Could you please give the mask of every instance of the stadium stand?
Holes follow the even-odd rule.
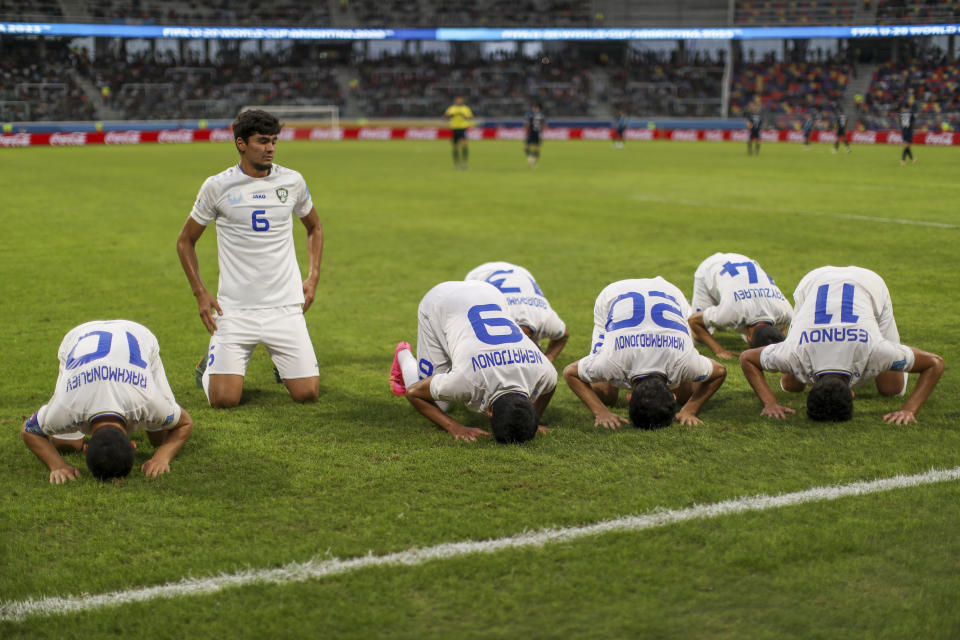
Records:
[[[30,21],[55,20],[63,17],[62,9],[58,0],[0,0],[0,19],[12,21]]]
[[[2,38],[0,42],[0,121],[24,121],[91,120],[96,113],[86,93],[78,82],[78,75],[90,67],[85,51],[71,51],[66,40],[47,39],[39,40],[24,38]]]
[[[590,65],[571,57],[532,57],[501,55],[456,63],[443,61],[432,55],[417,57],[399,55],[359,62],[355,96],[360,112],[381,117],[439,117],[457,94],[464,96],[474,113],[481,117],[500,117],[523,114],[533,102],[541,102],[546,113],[552,116],[588,116],[591,112],[591,90]]]
[[[846,87],[852,73],[851,65],[840,61],[782,63],[766,60],[759,62],[747,62],[736,65],[731,91],[730,110],[731,116],[744,115],[753,106],[759,107],[780,128],[797,128],[812,110],[829,116],[839,111]]]
[[[855,0],[804,0],[778,1],[742,0],[735,3],[735,24],[745,26],[821,25],[845,25],[854,24],[854,19],[857,15],[857,8],[860,3]]]
[[[866,128],[879,130],[899,127],[897,118],[900,111],[910,108],[917,114],[917,129],[923,131],[959,130],[960,124],[960,68],[955,61],[951,61],[941,52],[934,52],[922,58],[915,59],[899,64],[891,62],[880,65],[875,72],[861,108],[861,117]]]
[[[714,59],[698,51],[694,56],[683,56],[677,51],[669,53],[661,51],[631,51],[626,58],[623,65],[611,73],[608,101],[614,109],[622,108],[628,113],[640,116],[666,115],[676,117],[721,117],[721,95],[724,67],[723,56]]]
[[[960,20],[960,0],[921,0],[917,1],[895,0],[878,0],[876,20],[878,24],[917,23],[938,23],[955,22]]]

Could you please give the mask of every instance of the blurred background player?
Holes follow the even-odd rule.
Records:
[[[920,374],[915,388],[900,410],[883,415],[884,420],[898,425],[916,422],[915,415],[937,383],[944,368],[942,357],[901,344],[893,315],[889,292],[882,278],[874,272],[864,268],[827,266],[813,270],[802,279],[794,292],[795,306],[793,319],[786,340],[782,343],[751,349],[741,355],[740,364],[748,381],[764,405],[761,415],[782,418],[795,411],[778,403],[764,376],[763,371],[781,372],[781,388],[790,392],[802,392],[807,385],[811,386],[807,399],[807,414],[810,419],[818,421],[846,421],[853,416],[853,387],[873,379],[879,393],[885,396],[906,394],[907,372]]]
[[[134,445],[129,438],[129,433],[145,429],[156,452],[140,467],[144,474],[155,477],[170,471],[170,463],[192,433],[193,423],[189,414],[176,403],[165,375],[156,338],[145,326],[126,320],[86,322],[67,333],[58,348],[59,373],[53,397],[25,422],[21,434],[26,446],[50,469],[49,482],[58,484],[77,479],[81,473],[61,457],[58,451],[81,451],[85,434],[91,436],[86,451],[87,466],[93,476],[101,480],[127,476],[134,463]]]
[[[688,320],[694,339],[707,345],[720,359],[734,358],[737,353],[725,349],[712,335],[709,328],[737,331],[751,347],[763,346],[784,340],[783,332],[792,319],[792,307],[773,280],[756,261],[744,255],[732,253],[716,253],[704,260],[695,271],[692,301],[693,311]]]
[[[727,371],[720,363],[699,354],[695,348],[686,321],[691,309],[681,291],[661,277],[649,279],[632,279],[612,283],[602,290],[595,303],[591,354],[568,365],[562,373],[571,389],[594,414],[595,425],[613,429],[629,421],[606,408],[615,403],[620,389],[630,390],[629,408],[630,422],[641,429],[655,429],[669,426],[675,419],[683,425],[702,424],[697,414],[701,407],[722,385]]]
[[[546,121],[540,103],[534,103],[530,111],[525,114],[525,142],[524,151],[527,156],[528,161],[528,165],[532,168],[536,167],[540,154],[540,150],[542,135],[546,127]]]
[[[456,169],[468,169],[468,141],[467,132],[472,123],[474,116],[470,108],[465,104],[462,95],[454,98],[454,104],[450,105],[444,113],[443,118],[449,121],[451,130],[453,161]]]
[[[201,318],[211,337],[207,354],[198,364],[197,375],[212,407],[234,407],[240,402],[247,365],[255,347],[263,342],[275,366],[275,373],[297,402],[315,402],[319,393],[318,364],[304,317],[315,297],[323,245],[322,227],[301,173],[273,163],[281,125],[273,115],[259,109],[242,112],[232,125],[240,163],[204,181],[195,204],[178,237],[177,248],[181,264],[198,303]],[[208,292],[200,276],[195,244],[208,225],[215,220],[220,274],[216,299]],[[293,217],[298,217],[306,229],[309,275],[302,283],[293,240]]]
[[[913,164],[917,161],[913,156],[911,147],[914,133],[915,119],[915,115],[913,111],[910,107],[906,107],[899,115],[903,148],[900,164],[904,165],[908,156]]]
[[[802,125],[802,127],[804,150],[810,150],[810,139],[817,120],[819,120],[819,115],[814,111],[808,112],[807,116]]]
[[[492,434],[486,430],[464,426],[448,415],[437,403],[455,401],[463,402],[471,411],[488,413],[494,438],[500,443],[519,443],[533,438],[537,433],[540,418],[555,390],[558,375],[554,367],[508,315],[508,305],[502,293],[489,283],[476,281],[452,281],[438,284],[425,295],[418,308],[417,358],[415,359],[407,342],[397,344],[390,377],[391,389],[397,395],[404,395],[423,415],[458,439],[470,441]]]
[[[748,155],[759,154],[760,148],[760,144],[761,132],[763,124],[763,119],[762,115],[758,109],[755,109],[746,115],[746,124],[749,129],[748,148]]]
[[[841,141],[845,146],[845,151],[850,154],[851,150],[849,139],[849,135],[847,130],[848,118],[844,113],[838,111],[835,117],[835,128],[836,136],[833,149],[833,153],[837,152]]]
[[[489,262],[479,266],[466,275],[465,280],[479,280],[487,282],[498,288],[507,300],[509,314],[525,334],[539,345],[542,340],[550,340],[545,349],[541,347],[549,361],[553,362],[569,339],[569,333],[564,323],[550,305],[530,272],[523,267],[506,262]]]
[[[616,148],[624,148],[625,132],[629,125],[629,120],[624,109],[618,109],[618,115],[614,125],[614,141],[613,146]]]

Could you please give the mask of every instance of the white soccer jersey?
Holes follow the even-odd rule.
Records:
[[[220,273],[217,298],[223,310],[234,309],[267,308],[304,303],[301,275],[296,256],[293,235],[293,215],[303,219],[314,206],[303,178],[299,172],[274,164],[268,176],[261,178],[249,177],[237,165],[205,180],[199,192],[190,216],[204,227],[216,220],[219,268]]]
[[[690,313],[690,307],[681,291],[661,277],[651,279],[634,279],[615,282],[603,289],[596,301],[594,311],[594,330],[591,354],[580,360],[578,365],[579,377],[586,382],[609,382],[622,389],[629,389],[633,380],[644,375],[663,374],[672,388],[685,381],[703,381],[713,372],[713,362],[695,350],[686,319]]]
[[[418,310],[418,365],[423,378],[432,375],[430,389],[433,399],[464,402],[471,411],[481,412],[489,410],[495,399],[506,393],[522,393],[532,401],[554,389],[557,381],[557,372],[537,346],[526,336],[509,316],[507,303],[502,293],[489,283],[476,281],[452,281],[438,284],[425,295]]]
[[[523,267],[506,262],[488,262],[476,268],[466,275],[465,280],[479,280],[488,282],[499,289],[504,295],[509,306],[510,315],[519,326],[530,328],[534,342],[546,339],[557,339],[563,336],[566,330],[565,324],[551,307],[530,272]]]
[[[894,320],[889,292],[880,276],[869,270],[857,267],[836,267],[828,266],[811,271],[801,281],[794,294],[797,307],[785,342],[766,347],[760,355],[763,369],[792,374],[805,383],[812,384],[821,373],[848,373],[851,386],[870,380],[886,370],[906,371],[913,367],[914,357],[911,348],[901,345]]]
[[[780,327],[787,326],[792,319],[792,307],[770,276],[766,274],[757,262],[741,254],[729,253],[716,253],[703,261],[695,272],[692,304],[694,312],[703,311],[704,325],[746,333],[746,328],[760,322],[767,322]]]
[[[63,340],[58,351],[60,366],[56,389],[50,401],[37,411],[37,423],[47,436],[77,431],[89,433],[92,420],[108,414],[123,418],[128,432],[144,429],[159,430],[172,428],[179,423],[181,411],[168,384],[159,354],[159,345],[154,335],[144,326],[128,320],[111,320],[84,323],[70,331]]]

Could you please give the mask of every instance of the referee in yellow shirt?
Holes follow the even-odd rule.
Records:
[[[444,119],[449,120],[452,134],[453,160],[456,169],[467,169],[468,151],[467,129],[472,125],[473,114],[469,107],[464,104],[463,96],[457,96],[454,100],[454,104],[448,107],[443,115]]]

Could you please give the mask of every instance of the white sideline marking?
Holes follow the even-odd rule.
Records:
[[[815,216],[884,223],[951,229],[960,229],[960,225],[919,220],[899,219],[864,215],[829,212],[823,212],[807,210],[773,208],[755,205],[709,202],[686,200],[655,198],[640,194],[630,196],[634,200],[662,204],[674,204],[695,207],[721,208],[770,213]]]
[[[19,621],[32,616],[63,614],[162,598],[215,593],[227,588],[253,584],[282,584],[302,582],[376,566],[414,566],[426,562],[479,553],[491,553],[505,549],[531,547],[616,531],[638,531],[685,521],[836,499],[849,496],[857,496],[960,479],[960,466],[949,470],[934,470],[910,476],[899,476],[838,486],[821,487],[775,496],[758,495],[674,510],[657,510],[640,516],[629,516],[585,526],[527,532],[514,536],[484,541],[470,541],[442,544],[379,556],[370,555],[348,559],[331,558],[326,560],[287,564],[279,568],[252,570],[206,578],[185,578],[179,582],[101,594],[41,598],[0,603],[0,621]]]

